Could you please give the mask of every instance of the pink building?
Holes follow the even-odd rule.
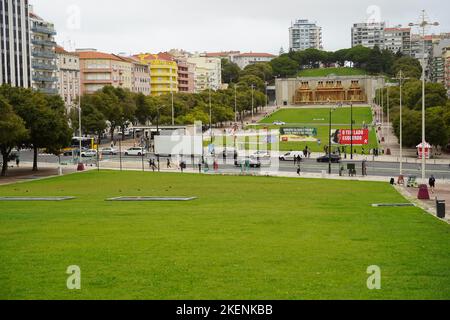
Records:
[[[195,80],[194,76],[195,72],[195,64],[189,63],[186,58],[182,57],[176,57],[175,60],[178,66],[178,86],[179,92],[184,93],[194,93],[195,89]]]

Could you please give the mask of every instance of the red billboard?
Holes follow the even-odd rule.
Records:
[[[369,130],[367,129],[356,129],[354,130],[353,131],[353,145],[368,145],[369,143]],[[335,140],[340,142],[338,143],[341,145],[351,145],[352,143],[352,131],[349,129],[340,129],[339,132],[335,132],[335,137],[339,138]]]

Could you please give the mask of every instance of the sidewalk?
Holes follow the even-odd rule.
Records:
[[[440,200],[444,200],[446,203],[446,216],[445,220],[450,224],[450,184],[438,183],[434,194],[430,192],[430,200],[418,200],[418,188],[408,188],[401,186],[396,186],[396,189],[407,199],[421,208],[435,217],[437,216],[436,207],[436,199]]]
[[[15,167],[9,168],[6,177],[0,177],[0,185],[12,184],[15,183],[36,180],[46,178],[56,177],[59,176],[58,164],[53,164],[39,163],[39,169],[36,173],[32,171],[32,163],[22,162],[19,168]],[[76,172],[76,166],[62,166],[63,171],[63,175],[70,174]]]

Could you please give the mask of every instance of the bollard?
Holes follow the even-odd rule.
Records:
[[[430,200],[430,194],[429,196],[428,186],[425,184],[423,184],[419,186],[419,190],[418,197],[419,200]]]

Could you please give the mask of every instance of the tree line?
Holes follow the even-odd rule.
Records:
[[[282,54],[278,57],[267,63],[260,63],[249,65],[242,71],[236,64],[224,59],[222,62],[222,79],[224,83],[232,83],[252,76],[260,79],[260,85],[267,81],[271,82],[277,77],[296,77],[301,70],[335,66],[343,67],[347,65],[361,69],[372,75],[384,74],[388,76],[395,76],[401,68],[406,77],[420,78],[422,70],[421,65],[417,59],[404,55],[400,52],[395,54],[388,50],[381,50],[376,46],[372,49],[361,46],[357,46],[352,48],[335,51],[326,51],[314,49],[308,49],[301,51],[292,51]]]

